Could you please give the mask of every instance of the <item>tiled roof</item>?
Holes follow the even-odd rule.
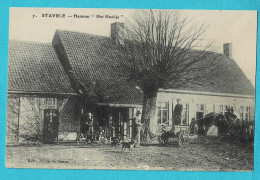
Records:
[[[51,44],[44,43],[28,42],[12,40],[9,43],[9,49],[8,72],[8,91],[18,91],[28,93],[34,92],[39,93],[74,93],[74,90],[70,87],[70,82],[62,67],[56,54]]]
[[[111,39],[108,37],[92,35],[84,33],[74,32],[61,30],[57,30],[55,35],[59,42],[64,47],[69,61],[75,71],[77,78],[89,89],[93,89],[94,86],[97,87],[96,82],[103,87],[102,92],[109,98],[104,101],[116,101],[119,103],[128,103],[126,104],[137,103],[142,104],[142,95],[136,88],[120,86],[123,82],[120,83],[120,78],[116,79],[111,79],[111,71],[113,71],[108,63],[113,59],[115,61],[119,61],[116,48]],[[250,95],[254,95],[254,87],[239,67],[235,61],[219,54],[213,54],[208,58],[216,58],[218,61],[216,68],[215,75],[208,78],[207,82],[202,84],[187,83],[187,86],[180,88],[184,90],[223,93]],[[115,97],[111,99],[112,96],[120,96],[121,98]],[[114,88],[104,88],[108,86]],[[173,86],[172,88],[179,89]]]
[[[62,46],[62,50],[64,54],[60,60],[66,56],[67,60],[76,76],[77,80],[82,84],[91,95],[95,95],[98,99],[99,103],[134,104],[142,104],[143,94],[137,88],[130,84],[120,77],[116,78],[113,74],[114,71],[109,63],[120,60],[115,46],[110,37],[99,36],[76,32],[57,30],[53,41],[53,45],[45,43],[40,43],[16,41],[10,41],[9,46],[8,79],[8,91],[36,92],[51,93],[74,93],[69,80],[58,58],[57,52],[54,51],[55,46]],[[254,87],[244,74],[235,61],[224,56],[217,55],[219,60],[215,77],[209,77],[207,82],[203,84],[199,84],[189,83],[180,89],[185,90],[224,93],[250,95],[254,95]],[[172,89],[179,89],[173,86]]]
[[[111,39],[107,37],[91,35],[83,33],[78,33],[67,31],[57,30],[53,42],[53,46],[62,46],[64,50],[65,55],[63,54],[62,56],[67,58],[78,81],[92,94],[98,97],[98,102],[101,103],[129,104],[142,104],[143,94],[136,87],[125,82],[125,80],[119,77],[115,78],[112,67],[109,63],[111,63],[111,60],[119,60],[117,54],[116,48]]]
[[[194,82],[188,83],[183,87],[179,89],[196,91],[210,92],[230,94],[249,95],[254,95],[255,91],[254,87],[248,78],[247,78],[238,65],[234,60],[220,54],[215,53],[210,55],[209,56],[207,60],[207,61],[211,62],[212,61],[217,61],[212,67],[204,70],[205,71],[207,71],[208,76],[204,77],[205,79],[204,83],[196,83]],[[178,88],[175,87],[174,89],[178,89]]]

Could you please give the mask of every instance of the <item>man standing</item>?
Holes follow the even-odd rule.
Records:
[[[86,119],[86,123],[85,128],[86,126],[86,132],[87,134],[91,134],[92,136],[93,130],[93,115],[89,112],[87,115]]]
[[[181,100],[179,99],[177,99],[177,104],[175,106],[173,114],[172,130],[174,130],[174,125],[180,125],[181,123],[181,114],[183,109],[183,105],[181,104]]]
[[[141,112],[139,110],[135,113],[137,114],[133,117],[133,119],[135,123],[135,131],[136,129],[135,136],[135,140],[136,142],[135,147],[140,147],[140,133],[142,124],[141,123],[141,115],[140,117]]]

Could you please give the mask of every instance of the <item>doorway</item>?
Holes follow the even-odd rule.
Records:
[[[204,116],[204,112],[196,112],[196,117],[197,121],[198,119],[202,119]]]
[[[59,113],[58,109],[45,109],[44,112],[44,116],[43,133],[43,143],[51,143],[55,142],[55,139],[58,140],[58,132],[59,118]]]
[[[196,117],[198,129],[198,135],[203,135],[204,133],[204,127],[203,120],[202,120],[204,116],[204,112],[196,112]]]

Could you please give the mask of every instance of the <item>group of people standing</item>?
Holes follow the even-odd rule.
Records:
[[[140,147],[141,133],[142,128],[144,125],[141,120],[141,112],[139,109],[135,114],[132,120],[133,120],[133,137],[135,141],[136,142],[135,147]],[[81,132],[85,134],[93,134],[96,129],[95,126],[93,115],[89,112],[85,117],[83,122],[81,125]],[[183,108],[183,106],[180,99],[177,99],[177,103],[173,111],[172,126],[172,131],[174,131],[174,125],[179,125],[181,122],[181,116]],[[110,133],[111,135],[114,133]]]

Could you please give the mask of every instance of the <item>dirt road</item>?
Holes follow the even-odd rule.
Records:
[[[7,146],[6,151],[6,163],[7,167],[29,168],[54,168],[77,169],[130,169],[177,170],[191,170],[222,171],[253,171],[253,150],[248,148],[231,143],[218,142],[208,144],[204,143],[196,144],[190,144],[184,147],[168,146],[170,147],[160,147],[157,145],[144,145],[140,148],[134,148],[132,153],[127,151],[120,153],[121,147],[113,148],[106,144],[100,145],[79,145],[75,143],[66,143],[50,145],[26,146]]]

